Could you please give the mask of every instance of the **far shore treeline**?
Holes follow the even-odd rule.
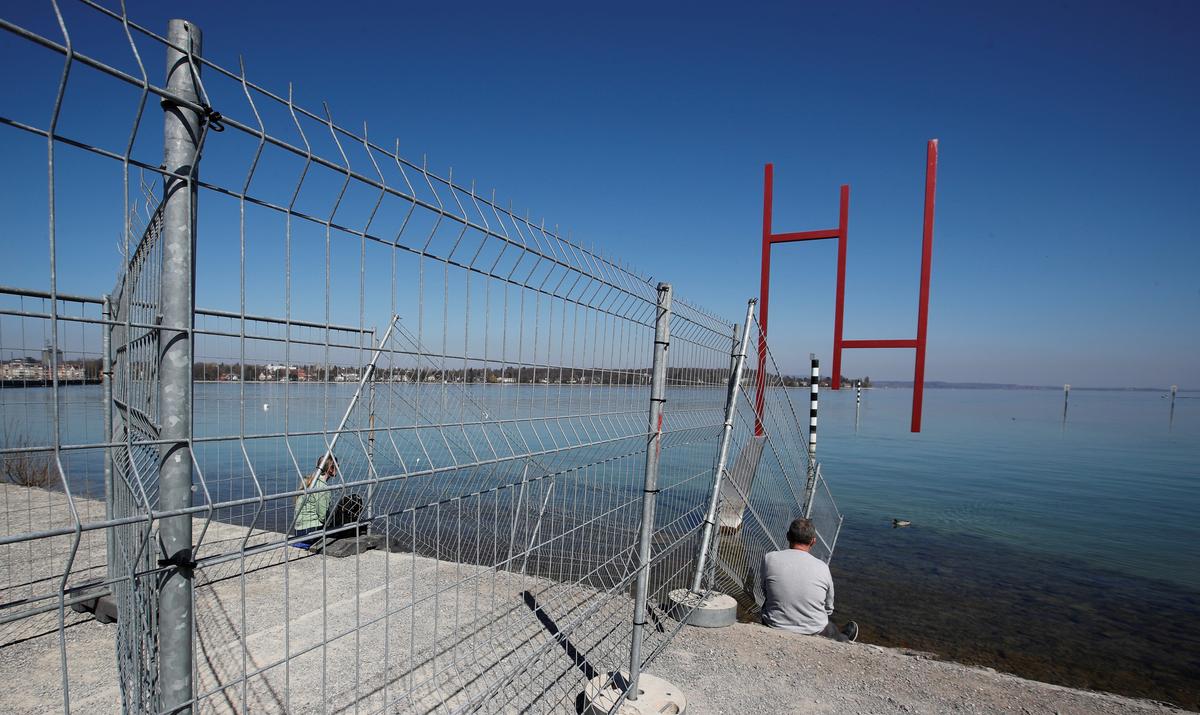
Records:
[[[649,384],[651,368],[612,369],[547,366],[507,366],[443,369],[432,366],[416,367],[379,367],[372,378],[377,382],[501,384],[617,385]],[[245,382],[352,382],[360,379],[364,368],[357,366],[311,364],[304,365],[246,364],[218,362],[196,362],[193,367],[193,378],[198,381]],[[729,376],[729,369],[674,367],[667,369],[667,380],[672,385],[724,386]],[[785,387],[809,387],[808,376],[785,375],[781,377],[772,376],[772,381],[780,380]],[[864,388],[871,386],[870,377],[858,379]],[[843,376],[843,384],[854,385],[857,380]],[[831,383],[827,376],[818,381],[822,387]],[[747,370],[748,378],[754,372]]]
[[[496,384],[617,385],[650,384],[650,367],[620,369],[537,366],[496,365],[488,368],[478,367],[443,369],[432,366],[416,367],[379,367],[374,376],[375,382]],[[229,362],[194,362],[192,379],[203,382],[355,382],[361,378],[363,366],[309,364],[292,366]],[[18,358],[0,364],[0,387],[32,387],[49,386],[52,382],[52,370],[47,361],[30,358]],[[59,385],[97,384],[102,381],[102,362],[98,359],[59,359],[57,376]],[[728,369],[669,367],[667,373],[668,383],[673,385],[724,386],[729,376]],[[809,387],[808,376],[772,375],[771,384],[781,383],[786,387]],[[842,376],[843,385],[871,387],[871,377],[856,379]],[[748,385],[754,378],[753,366],[748,364],[745,381]],[[830,384],[830,377],[822,377],[818,384],[827,388]]]

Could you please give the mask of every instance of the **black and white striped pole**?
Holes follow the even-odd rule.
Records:
[[[817,440],[818,408],[819,394],[819,361],[814,354],[810,354],[811,363],[810,384],[810,426],[808,448],[810,459],[815,457],[815,451]]]
[[[814,354],[810,354],[811,363],[810,382],[810,416],[808,450],[808,470],[802,509],[803,514],[808,515],[810,511],[815,485],[817,470],[815,455],[817,436],[817,423],[819,396],[819,361]]]
[[[856,405],[855,422],[857,428],[860,418],[860,414],[862,390],[862,384],[861,380],[856,380],[855,387],[856,385]]]

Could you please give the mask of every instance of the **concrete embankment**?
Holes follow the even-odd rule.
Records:
[[[549,604],[562,625],[578,622],[571,635],[572,649],[623,663],[620,644],[605,640],[613,623],[625,623],[632,606],[625,593],[600,595],[593,589],[402,553],[371,551],[344,559],[316,556],[287,547],[254,551],[279,540],[279,535],[214,522],[208,527],[200,557],[249,549],[249,556],[204,567],[197,576],[195,667],[200,712],[276,712],[425,711],[439,703],[501,713],[527,695],[521,688],[548,670],[572,668],[562,644],[541,623],[529,604],[530,592]],[[721,629],[684,628],[648,671],[684,689],[691,713],[899,713],[903,712],[1158,713],[1181,711],[1149,701],[1059,687],[898,650],[792,635],[748,623]],[[0,681],[8,685],[0,695],[0,712],[33,713],[63,710],[63,652],[72,712],[112,713],[120,707],[113,627],[67,609],[61,631],[56,608],[40,614],[0,625]],[[6,545],[0,551],[4,613],[30,608],[30,597],[52,593],[70,554],[74,534]],[[0,503],[8,516],[6,533],[15,534],[71,523],[63,494],[0,484]],[[104,541],[102,531],[83,532],[68,584],[80,585],[103,577]],[[542,712],[554,702],[567,709],[578,679],[566,677],[537,702]],[[77,498],[75,506],[83,521],[103,519],[103,503]]]
[[[1069,688],[1028,680],[991,670],[938,660],[930,655],[860,643],[842,644],[821,638],[795,635],[753,624],[739,624],[723,629],[684,628],[650,671],[685,691],[689,715],[804,713],[1053,713],[1082,715],[1180,713],[1185,711],[1156,702]]]

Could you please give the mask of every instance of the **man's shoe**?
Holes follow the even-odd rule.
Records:
[[[844,627],[842,631],[851,643],[852,642],[856,641],[859,634],[859,627],[857,623],[853,621],[849,621]]]

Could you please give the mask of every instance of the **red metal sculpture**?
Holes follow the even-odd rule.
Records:
[[[831,389],[840,389],[842,349],[913,348],[915,352],[911,432],[920,432],[922,412],[933,235],[933,224],[938,148],[938,139],[931,139],[927,145],[927,149],[920,285],[916,339],[843,340],[843,325],[848,225],[849,185],[840,186],[839,226],[835,229],[775,234],[772,225],[773,183],[773,164],[766,164],[764,168],[764,197],[761,276],[759,310],[760,315],[759,378],[756,393],[756,413],[761,419],[765,390],[766,342],[769,302],[770,254],[772,244],[837,238],[838,242],[837,272]],[[756,435],[762,435],[762,422],[760,418],[756,422]]]

